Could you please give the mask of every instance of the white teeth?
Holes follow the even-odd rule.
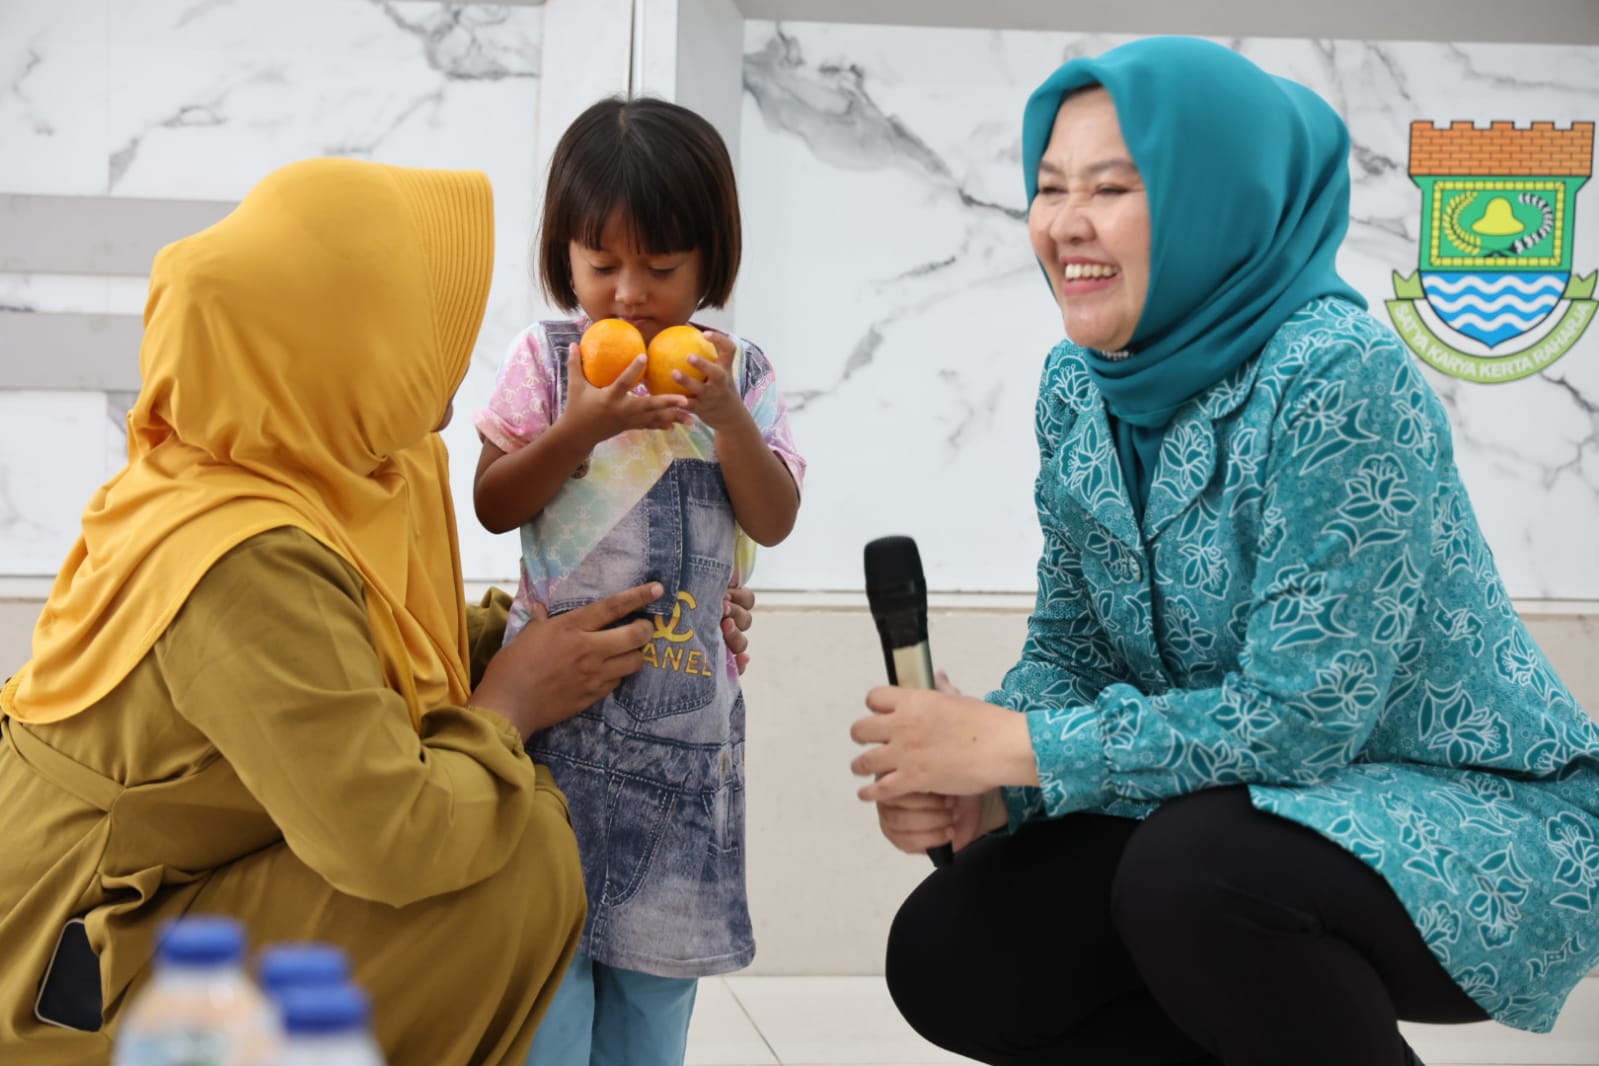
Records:
[[[1064,279],[1068,281],[1090,278],[1107,278],[1115,276],[1119,271],[1115,267],[1097,264],[1079,263],[1064,264]]]

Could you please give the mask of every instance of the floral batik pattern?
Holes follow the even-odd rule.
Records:
[[[1599,960],[1599,733],[1528,635],[1504,590],[1454,462],[1446,413],[1396,336],[1360,308],[1323,298],[1292,316],[1258,357],[1181,409],[1167,430],[1142,519],[1131,508],[1106,415],[1078,348],[1063,342],[1047,360],[1036,414],[1041,463],[1035,497],[1044,535],[1036,601],[1021,659],[990,699],[1027,715],[1042,785],[1005,790],[1013,824],[1083,811],[1142,817],[1164,800],[1208,788],[1246,783],[1257,807],[1313,828],[1380,871],[1403,901],[1432,951],[1465,991],[1501,1023],[1547,1032],[1567,994]]]

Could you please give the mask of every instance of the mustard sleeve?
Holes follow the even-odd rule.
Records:
[[[478,883],[497,872],[523,837],[534,801],[535,773],[513,728],[500,717],[468,708],[444,707],[428,712],[418,736],[403,698],[385,685],[367,621],[361,578],[341,558],[299,530],[281,529],[257,535],[229,552],[211,568],[155,648],[175,709],[207,737],[282,831],[289,849],[342,893],[399,906]]]
[[[487,663],[502,645],[513,597],[498,588],[489,588],[477,605],[467,604],[466,613],[471,684],[475,688],[480,681]]]

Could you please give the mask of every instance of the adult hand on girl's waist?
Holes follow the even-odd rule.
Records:
[[[663,586],[653,583],[632,588],[550,619],[543,605],[532,603],[530,620],[517,636],[492,658],[470,700],[471,705],[505,717],[525,740],[533,733],[569,718],[609,694],[626,677],[643,666],[642,648],[653,633],[653,623],[643,619],[612,628],[607,628],[662,596]]]
[[[751,590],[741,587],[730,587],[724,595],[723,614],[721,625],[724,641],[729,651],[733,655],[738,673],[742,676],[751,657],[747,654],[748,639],[744,631],[749,629],[753,620],[752,610],[755,603],[755,596]]]

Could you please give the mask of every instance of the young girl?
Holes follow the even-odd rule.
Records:
[[[598,389],[585,381],[576,344],[590,321],[611,317],[632,321],[647,341],[706,306],[722,307],[730,296],[740,259],[740,222],[731,160],[722,139],[704,119],[677,105],[653,99],[608,99],[585,111],[561,139],[552,161],[539,248],[540,279],[552,302],[582,318],[537,323],[516,339],[487,408],[474,418],[485,444],[474,483],[477,515],[492,532],[521,526],[521,579],[506,640],[538,610],[556,614],[649,580],[665,591],[646,611],[654,625],[641,668],[582,714],[532,737],[527,750],[551,769],[568,798],[582,856],[589,909],[583,940],[537,1036],[530,1061],[545,1066],[682,1064],[697,978],[743,968],[755,952],[745,893],[743,769],[745,712],[736,669],[721,633],[724,591],[748,578],[755,545],[779,544],[796,520],[804,462],[793,449],[784,402],[761,350],[734,336],[710,332],[718,361],[691,359],[705,381],[677,376],[688,396],[649,396],[638,386],[647,360],[642,356],[612,385]]]

